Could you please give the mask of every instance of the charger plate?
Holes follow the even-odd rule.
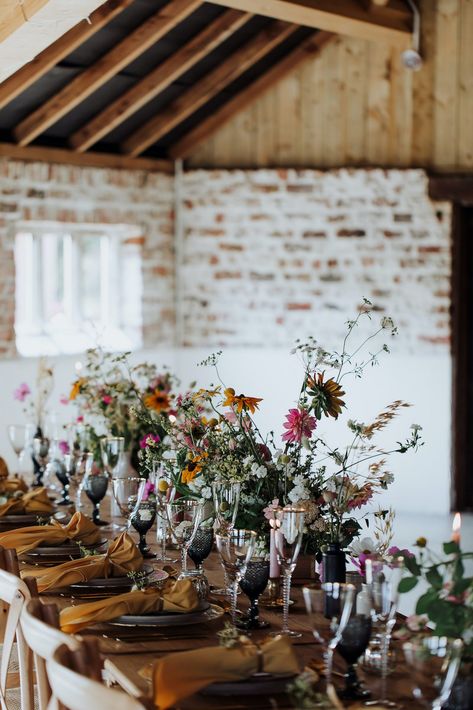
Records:
[[[56,565],[74,559],[79,559],[81,556],[81,551],[78,543],[74,542],[69,542],[55,546],[51,545],[45,545],[39,546],[34,549],[27,552],[22,556],[25,560],[31,564],[46,566]],[[99,550],[107,544],[108,538],[101,538],[100,541],[93,545],[84,545],[85,548],[91,550]]]
[[[24,527],[29,527],[38,524],[38,519],[42,519],[54,517],[57,521],[64,522],[68,515],[63,511],[58,511],[54,513],[42,513],[16,514],[0,516],[0,531],[12,530]]]
[[[251,696],[273,694],[282,694],[286,692],[286,687],[291,678],[295,678],[294,674],[277,675],[263,672],[254,674],[250,678],[239,681],[224,682],[214,683],[199,691],[201,695],[214,696]]]
[[[224,614],[224,609],[216,605],[206,602],[201,609],[186,613],[181,613],[163,612],[154,614],[134,615],[123,615],[106,623],[113,626],[128,627],[150,627],[173,626],[182,626],[190,624],[195,624],[204,623],[218,619]]]

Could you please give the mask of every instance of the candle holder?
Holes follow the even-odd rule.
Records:
[[[265,592],[261,596],[259,600],[259,605],[265,608],[283,608],[283,600],[281,594],[281,581],[279,577],[277,578],[269,578]],[[291,599],[288,604],[292,605],[294,603]]]

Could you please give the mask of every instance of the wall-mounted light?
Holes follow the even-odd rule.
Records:
[[[413,13],[412,47],[404,51],[401,56],[402,64],[408,69],[415,71],[417,71],[421,69],[423,61],[419,51],[420,47],[420,13],[415,3],[411,0],[406,0]]]

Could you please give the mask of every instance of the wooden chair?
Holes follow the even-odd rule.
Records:
[[[65,645],[59,647],[47,662],[47,670],[49,681],[54,697],[69,710],[91,710],[97,708],[105,710],[148,710],[152,707],[148,700],[134,698],[120,691],[109,688],[102,684],[102,663],[98,648],[98,640],[85,638],[78,649],[74,650]],[[48,706],[48,710],[56,710],[57,706],[54,702]]]
[[[2,603],[2,624],[4,631],[0,667],[0,703],[2,710],[34,710],[34,690],[31,657],[19,623],[21,613],[24,606],[37,591],[35,580],[24,581],[20,579],[18,562],[16,551],[0,548],[0,599]],[[11,677],[16,675],[15,666],[18,672],[16,684],[11,682]],[[14,657],[12,662],[12,655],[15,648],[17,655],[17,666]]]
[[[33,598],[22,609],[20,621],[23,636],[28,647],[33,653],[36,675],[38,702],[39,710],[46,710],[51,700],[52,695],[46,671],[46,662],[52,657],[55,650],[61,645],[65,645],[72,650],[79,648],[80,642],[74,637],[59,631],[59,611],[57,605],[53,603],[42,603],[39,598]]]

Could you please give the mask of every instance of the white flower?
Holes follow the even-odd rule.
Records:
[[[415,432],[420,431],[422,431],[423,427],[417,424],[412,424],[410,428]]]
[[[378,549],[376,541],[369,537],[366,537],[356,540],[351,543],[350,550],[354,557],[358,557],[362,554],[372,554],[376,553]]]
[[[394,475],[390,472],[385,472],[379,479],[380,483],[387,486],[388,485],[392,484],[394,480]]]
[[[255,462],[252,466],[251,469],[252,474],[256,477],[256,478],[261,479],[265,478],[267,474],[267,470],[266,467]]]
[[[203,498],[207,499],[211,499],[212,497],[212,491],[210,487],[209,486],[205,486],[201,489],[200,493]]]

